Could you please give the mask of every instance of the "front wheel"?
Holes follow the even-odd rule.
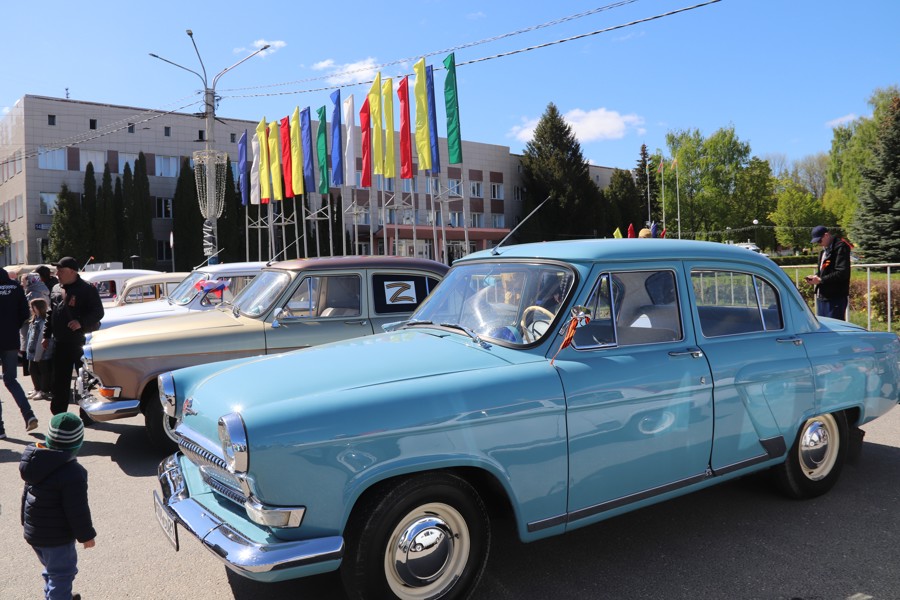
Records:
[[[342,578],[349,597],[357,600],[394,598],[403,600],[450,599],[468,598],[482,575],[489,551],[491,529],[486,509],[480,497],[468,482],[451,474],[432,473],[414,477],[383,489],[366,499],[356,507],[345,532],[347,551],[341,569]]]
[[[803,424],[791,449],[784,463],[775,468],[776,481],[783,492],[790,497],[798,499],[812,498],[825,494],[836,484],[845,462],[848,438],[848,426],[845,413],[840,412],[832,414],[825,414],[810,418]]]
[[[145,427],[149,438],[153,446],[162,451],[170,454],[179,449],[172,433],[173,419],[164,413],[158,395],[157,387],[152,384],[147,386],[142,396],[141,408],[145,418]]]

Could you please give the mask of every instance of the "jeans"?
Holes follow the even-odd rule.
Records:
[[[77,572],[77,555],[75,542],[59,546],[47,547],[32,547],[44,567],[42,575],[45,582],[44,589],[44,600],[71,600],[73,583]]]
[[[849,297],[833,298],[816,297],[817,316],[828,317],[845,320]]]
[[[2,369],[4,385],[12,395],[21,412],[26,424],[30,419],[36,417],[22,387],[17,380],[18,356],[18,350],[5,350],[0,352],[0,361],[2,361]],[[0,432],[5,432],[2,419],[2,404],[0,404]]]

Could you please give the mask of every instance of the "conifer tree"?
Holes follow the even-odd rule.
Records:
[[[94,247],[94,254],[96,262],[121,261],[121,255],[117,253],[117,244],[118,230],[115,223],[114,211],[114,195],[109,164],[106,162],[102,178],[102,182],[98,193],[97,214],[94,230],[96,231]]]
[[[65,256],[71,256],[80,262],[86,260],[88,254],[85,231],[86,227],[82,215],[80,194],[71,192],[64,183],[57,196],[57,201],[49,235],[49,244],[48,251],[50,260],[55,261]]]
[[[619,169],[615,169],[611,177],[609,187],[604,190],[604,194],[608,202],[610,212],[609,231],[604,234],[609,237],[617,227],[624,238],[627,234],[627,229],[630,224],[634,225],[636,234],[640,229],[640,224],[646,220],[646,203],[642,198],[631,171]]]
[[[661,212],[659,208],[659,183],[655,174],[659,164],[653,165],[646,144],[642,144],[638,161],[633,171],[634,180],[643,205],[644,211],[639,222],[634,223],[636,230],[640,230],[647,219],[648,193],[649,187],[649,199],[650,219],[661,223]]]
[[[202,226],[203,220],[199,207],[194,172],[189,162],[186,158],[181,165],[173,199],[173,232],[176,270],[188,271],[205,260],[202,241]]]
[[[123,224],[121,237],[122,259],[126,264],[130,264],[130,257],[136,254],[135,236],[136,232],[134,221],[134,178],[132,169],[130,163],[126,162],[124,167],[122,181],[122,206]]]
[[[91,161],[86,164],[83,188],[83,192],[81,205],[83,222],[89,226],[85,228],[84,235],[85,238],[84,243],[88,252],[95,254],[96,250],[95,235],[96,227],[92,226],[96,223],[98,201],[97,186],[94,167]]]
[[[112,198],[112,211],[115,234],[114,239],[115,243],[114,248],[114,258],[124,263],[126,258],[124,244],[126,233],[126,223],[123,193],[122,179],[117,176],[115,182]]]
[[[156,241],[153,234],[152,221],[154,214],[152,200],[150,196],[149,181],[147,173],[146,158],[143,152],[140,152],[135,164],[132,205],[133,206],[132,219],[134,234],[133,246],[134,250],[133,254],[140,256],[140,262],[143,268],[154,268],[156,264]]]

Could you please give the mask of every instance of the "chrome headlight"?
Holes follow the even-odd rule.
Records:
[[[240,474],[247,472],[249,464],[249,450],[245,426],[242,416],[238,413],[230,413],[218,418],[218,432],[222,447],[224,458],[229,469],[234,473]]]
[[[87,344],[83,346],[83,354],[82,361],[85,366],[87,370],[93,372],[93,358],[91,345]]]
[[[158,375],[158,389],[159,399],[162,405],[163,410],[165,414],[172,418],[176,417],[176,391],[174,382],[174,378],[171,372],[166,372]]]

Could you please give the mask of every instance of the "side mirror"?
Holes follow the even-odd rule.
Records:
[[[283,312],[283,308],[279,307],[274,311],[273,315],[272,328],[277,328],[282,327],[278,319],[280,318]]]

